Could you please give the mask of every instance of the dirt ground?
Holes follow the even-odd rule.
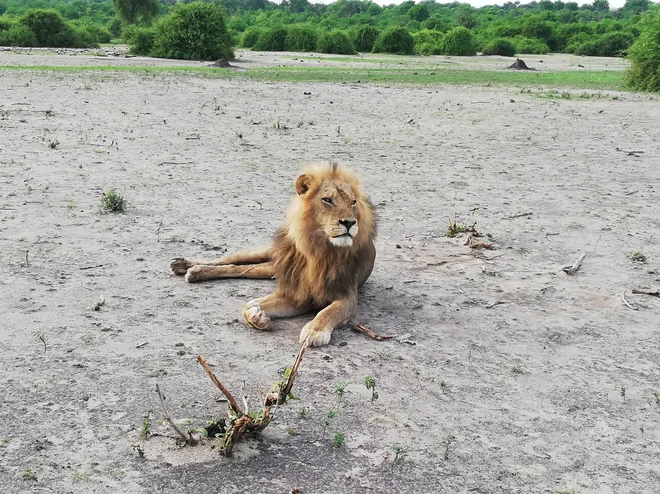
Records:
[[[217,80],[182,74],[74,73],[1,70],[0,79],[0,255],[5,272],[0,279],[0,487],[7,493],[289,492],[294,486],[303,492],[658,493],[660,485],[660,377],[660,298],[632,293],[632,289],[659,289],[659,211],[660,100],[645,95],[607,92],[560,100],[547,90],[530,93],[508,88],[265,83],[239,79]],[[238,445],[234,458],[223,458],[210,440],[202,446],[179,448],[164,425],[154,385],[161,385],[174,416],[199,421],[224,414],[226,405],[193,357],[204,354],[225,384],[238,395],[244,382],[255,403],[254,386],[268,387],[294,359],[300,329],[309,316],[279,322],[273,332],[255,332],[238,321],[243,302],[271,291],[274,282],[242,280],[189,284],[167,272],[170,257],[212,257],[267,241],[284,216],[297,171],[305,161],[337,159],[359,170],[380,219],[376,267],[362,293],[357,320],[382,333],[409,337],[379,343],[347,330],[336,330],[329,346],[307,352],[294,390],[301,398],[284,406],[262,436]],[[94,56],[1,53],[0,65],[97,63]],[[463,245],[465,239],[445,237],[449,217],[489,235],[495,249],[478,253]],[[114,186],[130,203],[126,214],[101,214],[100,195]],[[588,253],[575,276],[561,271],[584,253]],[[380,396],[373,403],[363,381],[370,374]],[[140,437],[145,415],[151,420],[149,441]],[[336,431],[346,438],[340,448],[330,444]],[[342,399],[332,384],[350,382]],[[646,263],[630,260],[633,251],[646,255]],[[91,309],[102,296],[106,303],[97,311]],[[337,415],[325,426],[328,410]]]

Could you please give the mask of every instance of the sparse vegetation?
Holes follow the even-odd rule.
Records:
[[[364,384],[367,389],[372,391],[371,400],[372,404],[375,400],[377,400],[379,396],[377,391],[376,390],[376,383],[375,379],[371,376],[366,376],[364,380]]]
[[[125,212],[126,208],[126,201],[122,195],[115,190],[116,189],[111,188],[108,192],[105,192],[101,198],[100,204],[103,211],[111,213],[120,213]]]
[[[339,448],[343,445],[345,441],[345,437],[342,433],[337,431],[334,434],[331,442],[333,447]]]

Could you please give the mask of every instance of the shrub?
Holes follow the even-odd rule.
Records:
[[[515,43],[516,53],[521,54],[546,54],[550,51],[548,46],[542,41],[538,39],[522,38],[516,38]]]
[[[106,26],[107,30],[111,33],[111,35],[115,37],[119,37],[121,36],[122,24],[121,19],[117,18],[119,17],[115,17],[109,21],[108,22]]]
[[[14,23],[7,25],[5,30],[0,30],[0,46],[10,46],[29,47],[33,47],[38,45],[36,36],[28,27],[18,23]]]
[[[251,26],[245,30],[242,36],[240,46],[244,48],[253,48],[257,41],[260,35],[264,32],[263,28],[256,26]]]
[[[122,32],[122,38],[125,43],[129,45],[130,51],[132,54],[146,56],[150,55],[154,45],[155,32],[153,28],[140,27],[133,24],[126,27]]]
[[[373,53],[391,53],[405,55],[410,55],[414,53],[414,41],[412,36],[406,29],[398,27],[390,27],[381,32],[375,41],[372,50]]]
[[[96,44],[88,35],[73,28],[63,20],[61,16],[57,11],[50,9],[35,9],[30,11],[18,21],[20,24],[30,29],[34,34],[37,46],[48,47],[86,47],[95,46]]]
[[[483,46],[482,51],[482,55],[498,55],[512,57],[516,54],[516,47],[509,39],[499,38],[488,42]]]
[[[321,53],[346,54],[351,55],[356,53],[355,49],[351,40],[346,32],[338,29],[333,30],[325,33],[320,37],[318,42],[317,51]]]
[[[211,4],[199,1],[187,4],[178,4],[171,9],[170,14],[160,20],[154,27],[155,33],[153,48],[150,52],[152,56],[167,58],[193,60],[216,60],[221,58],[230,59],[234,58],[230,37],[226,27],[224,9]]]
[[[94,43],[109,43],[112,37],[111,33],[107,29],[100,25],[87,20],[82,21],[72,21],[71,23],[72,27],[80,33],[82,33],[83,38],[89,38]]]
[[[280,27],[267,29],[261,33],[252,48],[253,50],[264,51],[286,51],[286,38],[288,33],[286,28]]]
[[[380,32],[376,27],[368,25],[362,25],[357,31],[354,36],[353,41],[355,47],[358,52],[371,52],[375,41],[380,33]]]
[[[443,33],[435,30],[424,29],[412,34],[414,43],[414,53],[422,55],[428,55],[441,54],[440,45],[443,37]]]
[[[630,66],[626,72],[626,84],[633,89],[656,92],[660,91],[660,8],[643,15],[639,25],[641,30],[640,35],[628,51],[628,58],[630,61]]]
[[[286,44],[285,44],[287,51],[302,52],[314,51],[317,46],[319,37],[317,31],[313,27],[304,25],[292,25],[287,28]]]
[[[456,56],[469,56],[476,55],[476,51],[473,42],[471,32],[464,27],[456,27],[447,32],[444,36],[441,42],[440,47],[442,54]]]
[[[615,32],[610,32],[602,36],[595,41],[587,42],[579,46],[575,50],[575,54],[579,55],[594,56],[602,56],[609,57],[620,56],[633,44],[633,37],[631,33]]]

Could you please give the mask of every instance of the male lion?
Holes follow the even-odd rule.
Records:
[[[334,163],[307,167],[296,179],[295,186],[298,195],[294,197],[284,225],[276,232],[271,246],[257,250],[244,251],[215,260],[189,260],[178,258],[170,261],[170,268],[175,274],[184,275],[187,283],[222,278],[235,278],[276,279],[277,289],[269,295],[250,301],[243,307],[243,316],[247,324],[257,329],[269,329],[272,318],[290,317],[315,310],[319,311],[315,318],[304,326],[300,335],[300,342],[319,347],[328,343],[334,328],[344,325],[355,315],[357,307],[357,292],[371,274],[376,254],[373,240],[376,233],[376,223],[371,203],[361,188],[357,177],[353,171]]]

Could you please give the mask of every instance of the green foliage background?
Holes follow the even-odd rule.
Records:
[[[358,51],[379,51],[428,55],[457,54],[473,54],[480,51],[510,53],[513,45],[517,54],[559,52],[590,56],[625,56],[642,32],[647,32],[660,22],[654,14],[659,6],[649,0],[627,0],[623,8],[611,9],[607,0],[598,0],[580,5],[575,2],[542,0],[520,5],[510,1],[501,6],[472,7],[461,3],[438,3],[432,0],[414,1],[383,7],[367,0],[339,0],[327,5],[311,3],[307,0],[284,0],[279,4],[264,0],[205,0],[209,4],[224,9],[230,44],[255,49],[349,52],[353,48]],[[151,0],[113,0],[125,10],[136,4],[135,16],[118,15],[111,0],[0,0],[0,45],[45,45],[90,46],[118,39],[122,29],[128,31],[122,39],[135,38],[137,32],[142,45],[149,45],[148,32],[154,36],[167,24],[162,21],[176,5],[176,0],[159,0],[155,9]],[[59,36],[45,35],[40,28],[30,26],[25,15],[34,10],[57,11],[64,23]],[[398,33],[397,43],[383,43],[385,33]],[[642,38],[647,48],[655,42],[649,35]],[[403,30],[412,35],[412,50]]]

